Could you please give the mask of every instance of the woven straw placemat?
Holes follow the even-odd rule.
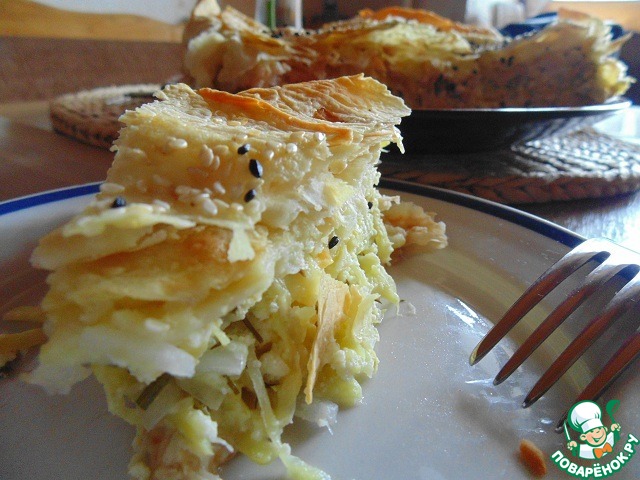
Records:
[[[133,109],[145,103],[153,101],[153,92],[161,88],[161,84],[138,84],[136,85],[115,86],[93,89],[59,96],[50,102],[50,114],[52,125],[55,131],[85,143],[103,148],[110,148],[118,136],[121,125],[119,118],[126,110]]]
[[[632,192],[640,189],[640,145],[601,133],[590,127],[567,135],[543,139],[502,150],[470,154],[422,155],[384,154],[380,168],[383,176],[444,188],[470,194],[505,204],[518,204],[605,197]]]

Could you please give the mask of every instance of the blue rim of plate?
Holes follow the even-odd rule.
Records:
[[[379,187],[422,196],[469,208],[514,223],[572,248],[582,242],[584,238],[556,224],[514,208],[466,194],[399,180],[381,179]],[[59,189],[22,197],[0,203],[0,216],[50,203],[97,193],[100,186],[100,182]]]
[[[47,191],[31,195],[20,197],[2,202],[0,202],[0,216],[22,210],[45,204],[91,194],[96,194],[99,190],[100,182],[86,184]]]

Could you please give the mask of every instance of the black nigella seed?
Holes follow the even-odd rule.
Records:
[[[245,202],[249,202],[254,199],[256,195],[256,191],[253,189],[251,189],[245,194],[244,199]]]
[[[118,196],[114,199],[114,200],[111,206],[111,208],[116,208],[125,207],[127,204],[126,199],[122,197]]]
[[[250,149],[250,145],[248,144],[243,144],[237,149],[237,153],[241,155],[243,155],[249,152]]]
[[[337,236],[333,236],[329,241],[328,244],[328,248],[331,249],[335,247],[339,242],[339,238]]]
[[[368,202],[367,204],[369,209],[371,209],[373,207],[373,203],[372,202]]]
[[[252,175],[257,178],[261,178],[263,173],[263,168],[261,164],[258,160],[255,159],[251,159],[249,163],[249,169]]]

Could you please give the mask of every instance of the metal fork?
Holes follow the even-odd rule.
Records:
[[[499,384],[511,375],[567,318],[575,310],[616,275],[627,281],[605,307],[603,311],[597,314],[550,366],[527,395],[522,405],[526,409],[544,395],[590,346],[599,338],[601,334],[626,312],[640,303],[640,255],[605,239],[589,239],[580,244],[553,265],[526,290],[475,348],[470,357],[471,366],[479,361],[535,306],[557,286],[580,268],[592,260],[601,263],[588,274],[580,286],[576,287],[542,322],[515,352],[495,377],[494,384]],[[640,354],[640,331],[636,330],[620,347],[607,363],[580,394],[576,400],[596,400]]]

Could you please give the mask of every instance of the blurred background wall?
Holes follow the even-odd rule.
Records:
[[[458,21],[469,21],[484,24],[508,20],[519,10],[527,17],[545,10],[556,10],[560,8],[568,8],[593,14],[601,18],[613,20],[628,29],[640,32],[640,0],[613,1],[603,0],[586,0],[581,1],[569,0],[401,0],[394,1],[383,0],[302,0],[303,12],[306,23],[322,20],[327,16],[352,16],[359,10],[365,8],[380,8],[391,5],[414,6],[431,10]],[[182,22],[189,14],[195,0],[38,0],[38,2],[60,8],[99,13],[133,13],[176,24]],[[221,0],[221,3],[230,5],[248,14],[253,15],[255,2],[247,0]],[[502,10],[502,14],[495,13]]]
[[[162,62],[171,64],[174,69],[179,70],[180,45],[183,26],[197,0],[0,0],[0,59],[15,60],[10,47],[20,45],[22,50],[33,48],[28,55],[37,58],[43,56],[57,60],[73,46],[87,48],[85,44],[74,43],[70,39],[116,40],[166,42],[156,55],[164,55]],[[276,0],[291,2],[301,1],[306,27],[313,27],[323,22],[352,16],[364,8],[382,8],[390,5],[413,6],[428,9],[458,21],[499,27],[511,22],[543,12],[567,8],[584,12],[622,25],[626,30],[636,32],[622,48],[620,57],[629,67],[629,74],[640,79],[640,0],[393,0]],[[60,38],[70,44],[54,52],[37,50],[38,38]],[[253,17],[255,10],[255,2],[264,0],[218,0]],[[640,81],[631,87],[627,95],[635,99],[640,96]],[[5,63],[0,72],[12,76]],[[91,49],[104,44],[93,42]],[[111,49],[116,48],[116,44],[105,44]],[[114,52],[105,52],[106,58]]]

